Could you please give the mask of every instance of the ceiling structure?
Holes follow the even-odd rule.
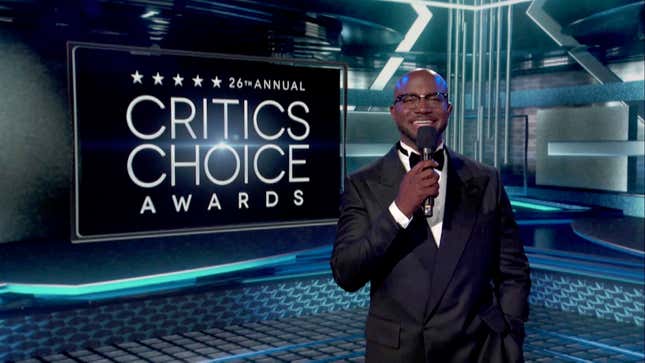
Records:
[[[0,0],[0,32],[8,31],[18,35],[46,55],[64,54],[66,41],[71,40],[197,51],[263,56],[312,59],[346,62],[350,70],[350,87],[366,89],[372,85],[390,58],[397,55],[403,58],[401,68],[433,67],[445,73],[449,8],[460,8],[470,13],[513,4],[512,72],[543,72],[548,66],[575,67],[576,63],[568,54],[566,45],[561,46],[525,13],[533,1],[527,0],[486,1],[482,0],[412,2],[403,0],[318,0],[312,1],[290,0],[130,0],[65,0],[57,1],[35,0]],[[643,59],[645,39],[642,20],[645,1],[625,0],[579,0],[575,1],[543,0],[542,8],[561,28],[561,33],[572,37],[594,57],[604,64]],[[421,13],[419,8],[428,9],[427,13]],[[558,58],[560,62],[548,62]]]

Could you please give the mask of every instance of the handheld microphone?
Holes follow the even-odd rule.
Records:
[[[439,140],[437,130],[430,126],[423,126],[418,128],[416,141],[418,150],[419,150],[422,156],[422,160],[432,160],[432,154],[437,148]],[[430,218],[433,214],[434,198],[430,197],[424,201],[424,203],[422,207],[424,215]]]

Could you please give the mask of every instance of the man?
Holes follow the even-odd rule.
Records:
[[[341,202],[341,212],[331,262],[334,279],[346,291],[356,291],[370,281],[370,305],[366,325],[366,362],[521,362],[525,322],[528,316],[529,268],[509,201],[497,171],[449,150],[442,139],[436,159],[445,158],[444,166],[432,160],[421,161],[411,168],[408,155],[417,154],[416,137],[419,126],[432,126],[443,136],[451,110],[446,81],[432,70],[415,70],[402,77],[397,83],[390,112],[400,132],[400,142],[383,157],[347,178]],[[427,197],[435,198],[433,216],[428,218],[418,211]]]

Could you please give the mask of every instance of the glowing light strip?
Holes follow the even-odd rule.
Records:
[[[526,226],[543,225],[557,225],[568,224],[572,223],[573,219],[545,219],[525,220],[517,219],[516,221],[518,225]]]
[[[516,4],[530,2],[534,1],[532,0],[505,0],[507,1],[502,1],[495,3],[481,5],[477,6],[477,11],[489,9],[492,9],[506,6],[510,6]]]
[[[512,206],[530,209],[541,211],[550,212],[561,211],[562,209],[554,207],[547,206],[524,202],[513,200],[510,201],[510,202]]]
[[[471,5],[448,3],[437,1],[420,1],[420,3],[424,4],[429,7],[451,9],[463,10],[472,11],[477,11],[508,6],[520,3],[524,3],[534,1],[532,0],[508,0],[504,1],[500,1],[496,3],[480,5]],[[414,1],[406,0],[378,0],[382,1],[398,3],[411,3]]]
[[[141,18],[148,18],[159,14],[159,12],[154,10],[151,10],[141,15]]]
[[[398,52],[409,52],[431,19],[432,18],[432,14],[425,5],[418,1],[412,1],[410,4],[418,16],[410,27],[404,38],[397,47],[395,51]],[[403,57],[390,57],[386,64],[370,87],[370,90],[382,90],[389,81],[395,72],[403,61]]]
[[[371,86],[370,85],[370,90],[382,90],[389,81],[395,72],[403,61],[404,57],[391,57],[386,64]]]
[[[295,261],[295,255],[292,254],[252,260],[207,267],[139,277],[98,282],[94,283],[74,285],[58,284],[29,284],[13,283],[9,282],[0,287],[0,294],[9,293],[27,294],[53,296],[73,296],[109,292],[119,290],[144,287],[148,286],[196,279],[202,277],[210,276],[249,269],[270,265]]]
[[[392,149],[392,143],[376,143],[372,144],[362,143],[351,143],[346,145],[346,153],[348,157],[378,157],[382,156],[388,152],[391,147]]]
[[[398,46],[395,51],[398,52],[409,52],[431,19],[432,18],[432,14],[426,6],[416,3],[410,4],[418,15],[417,19],[414,22],[408,31],[404,38]]]
[[[565,141],[551,142],[547,142],[547,156],[588,156],[611,157],[641,156],[645,155],[645,141],[612,141],[573,141],[569,142]]]

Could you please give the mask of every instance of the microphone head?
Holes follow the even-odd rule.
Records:
[[[431,153],[435,151],[438,145],[439,140],[438,133],[436,129],[430,126],[423,126],[418,128],[416,140],[417,148],[421,151],[424,149],[430,149]]]

